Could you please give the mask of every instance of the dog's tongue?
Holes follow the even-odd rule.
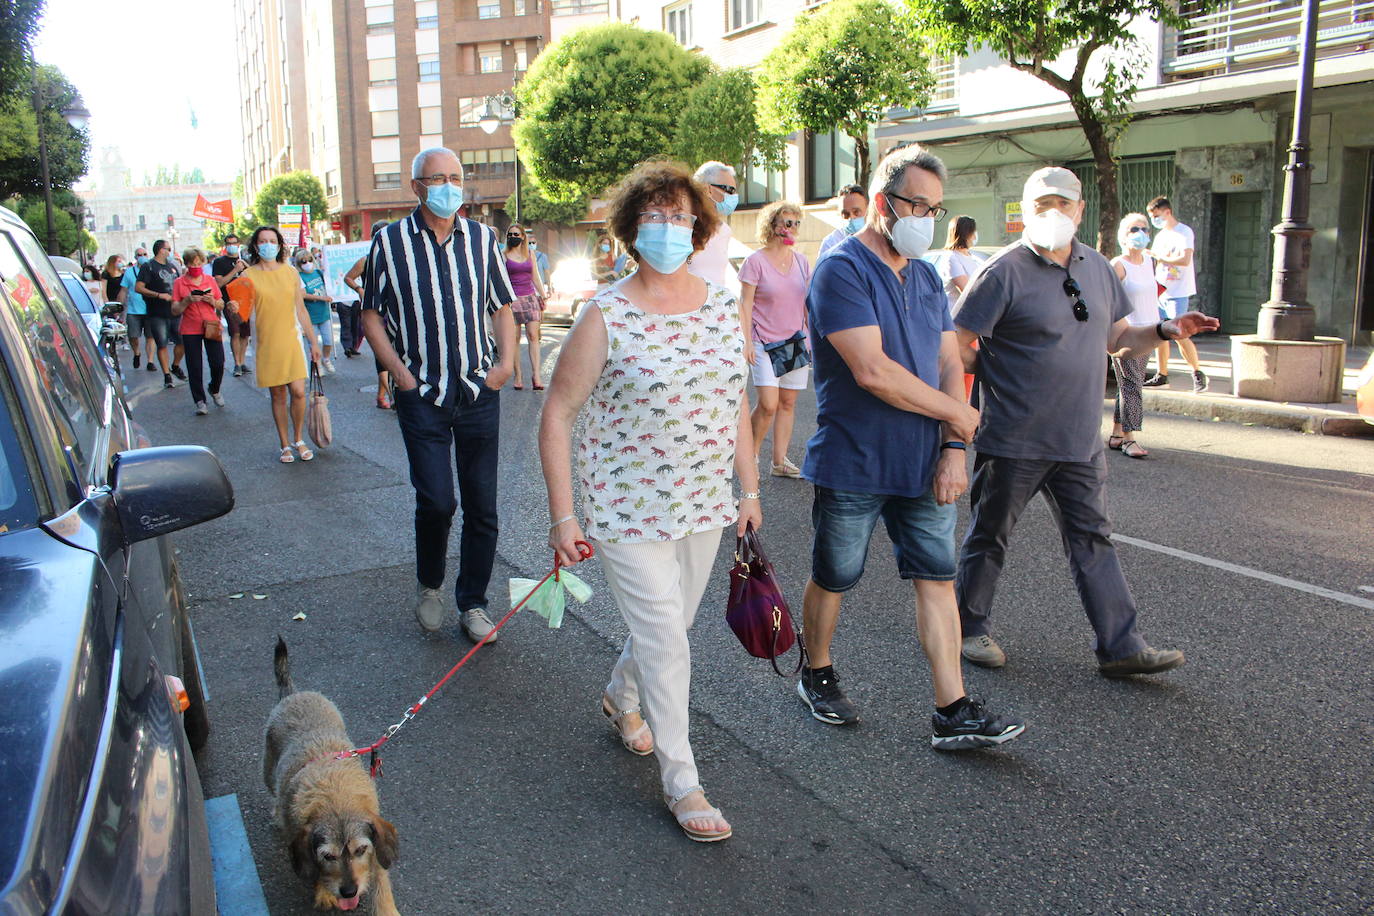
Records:
[[[360,900],[360,895],[355,895],[349,898],[336,898],[338,908],[345,911],[349,911],[358,907]]]

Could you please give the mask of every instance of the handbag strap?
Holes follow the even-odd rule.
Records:
[[[800,673],[808,658],[802,628],[797,628],[794,622],[794,629],[795,643],[798,649],[798,661],[793,671],[789,673],[782,671],[777,664],[777,642],[781,634],[781,626],[775,627],[774,640],[770,648],[769,660],[776,674],[782,677],[795,677]]]
[[[310,364],[310,378],[309,383],[310,393],[323,395],[322,377],[320,371],[318,363],[312,360]]]

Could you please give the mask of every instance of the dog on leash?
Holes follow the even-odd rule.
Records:
[[[377,916],[398,916],[387,871],[398,854],[397,829],[380,816],[376,789],[358,757],[336,759],[336,753],[353,749],[338,708],[318,691],[297,692],[292,684],[287,647],[279,635],[274,654],[274,670],[280,698],[269,717],[265,735],[264,780],[275,799],[275,817],[289,850],[294,871],[314,886],[315,907],[354,911],[361,906]]]

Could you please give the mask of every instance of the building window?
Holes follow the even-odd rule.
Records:
[[[368,65],[370,86],[385,86],[396,85],[396,63],[395,58],[384,58],[386,59],[369,60]]]
[[[491,2],[483,3],[479,2],[478,7],[478,19],[489,19],[500,18],[500,2]]]
[[[477,45],[477,52],[480,73],[500,73],[503,69],[502,45],[498,43],[486,43]]]
[[[141,231],[147,229],[145,214],[139,214],[137,221],[137,229]],[[119,218],[115,217],[116,224]]]
[[[420,134],[425,135],[442,134],[442,108],[438,106],[420,108]]]
[[[382,5],[371,6],[366,9],[366,23],[369,29],[374,26],[391,25],[394,21],[394,7],[389,3]]]
[[[428,55],[420,55],[417,59],[418,64],[419,82],[440,82],[440,62],[437,53]]]
[[[528,69],[528,55],[527,48],[523,45],[516,47],[515,58],[515,70],[522,73]]]
[[[692,47],[691,18],[691,4],[687,3],[664,10],[664,29],[680,44],[686,47]]]
[[[513,5],[513,16],[522,16],[526,15],[526,4],[525,0],[514,0]]]
[[[373,164],[374,174],[374,188],[378,190],[400,189],[401,185],[400,163],[396,161],[389,162],[378,162]]]
[[[737,181],[740,198],[740,206],[750,207],[763,205],[780,198],[780,189],[782,185],[782,175],[755,165],[751,162],[743,170],[742,180]]]
[[[729,0],[729,13],[728,30],[732,31],[742,29],[762,22],[762,0]]]
[[[111,226],[111,231],[119,231],[121,228],[120,219],[118,214],[112,214],[110,228]]]
[[[458,100],[459,117],[458,121],[460,126],[476,126],[481,116],[484,106],[484,99],[477,97],[465,97]]]
[[[339,192],[339,186],[338,184],[339,178],[337,170],[327,170],[325,178],[326,196],[336,196]]]
[[[806,199],[811,202],[831,199],[838,188],[855,182],[857,174],[857,164],[854,141],[845,134],[833,131],[820,134],[807,133],[805,141],[806,171]]]
[[[399,136],[399,124],[398,111],[377,111],[371,112],[372,124],[372,137]]]
[[[463,165],[465,177],[471,180],[490,180],[513,179],[515,175],[515,149],[475,150],[465,151],[460,154],[460,159]]]
[[[438,16],[430,17],[417,18],[416,26],[418,30],[433,30],[438,28]]]

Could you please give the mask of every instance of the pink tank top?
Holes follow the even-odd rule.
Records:
[[[535,289],[533,279],[533,260],[522,261],[506,258],[507,271],[514,290],[517,296],[523,296],[535,294]]]

